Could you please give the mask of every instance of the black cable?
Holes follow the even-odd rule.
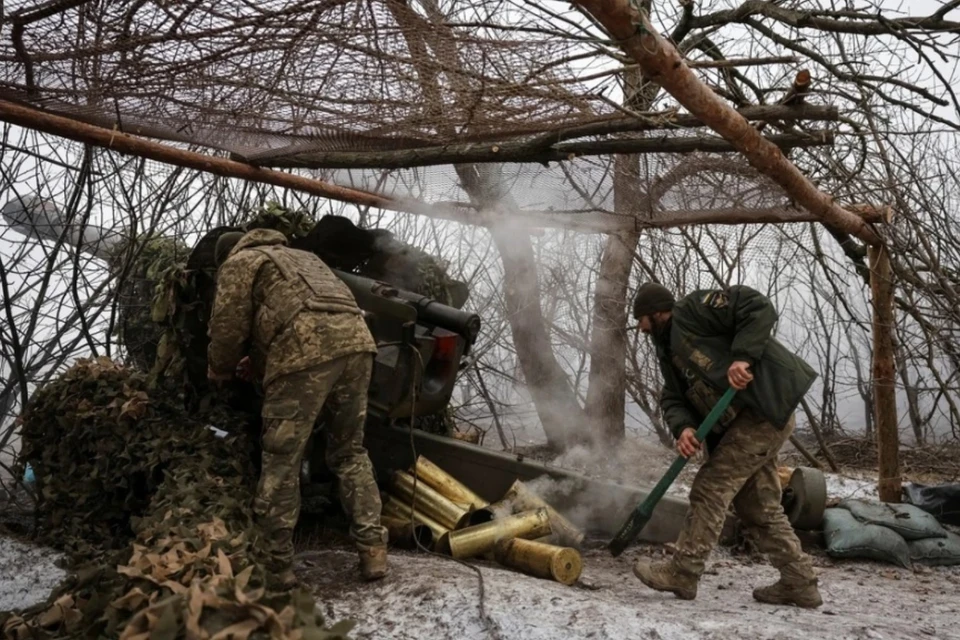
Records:
[[[486,626],[487,630],[495,640],[503,640],[496,624],[488,614],[485,605],[485,582],[480,568],[462,560],[425,548],[416,535],[412,535],[414,541],[420,551],[445,559],[451,559],[477,573],[479,587],[479,616]],[[411,411],[409,429],[411,449],[414,467],[418,458],[413,431],[415,420],[417,370],[421,372],[425,369],[421,354],[414,345],[409,345],[416,357],[415,363],[420,367],[415,366],[411,384]],[[411,528],[415,530],[416,524],[414,513],[417,493],[418,477],[414,468],[410,516]]]

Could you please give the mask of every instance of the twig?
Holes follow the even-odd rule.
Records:
[[[504,451],[509,450],[509,446],[497,412],[490,394],[483,379],[479,366],[475,364],[475,370],[482,394],[489,408]]]
[[[789,440],[806,459],[815,467],[822,470],[823,466],[807,448],[800,441],[795,435],[791,434]]]
[[[839,467],[829,447],[825,441],[817,419],[814,415],[806,399],[802,398],[801,404],[807,416],[810,425],[818,442],[820,449],[827,461],[830,467],[833,472],[839,472]]]

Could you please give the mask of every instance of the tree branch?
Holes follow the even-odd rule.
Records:
[[[538,150],[546,150],[550,147],[564,141],[587,137],[646,131],[703,128],[707,126],[693,114],[679,114],[674,111],[658,113],[638,113],[625,117],[612,118],[575,126],[539,132],[502,132],[500,139],[486,139],[460,145],[418,145],[414,148],[394,149],[399,153],[436,153],[440,150],[457,148],[465,150],[520,147]],[[839,119],[839,111],[836,107],[807,105],[799,106],[761,106],[745,107],[737,112],[748,120],[815,121],[835,121]],[[316,153],[350,153],[346,152],[327,152],[330,146],[328,141],[316,143],[300,144],[243,155],[234,154],[237,158],[255,165],[277,166],[270,161]],[[447,162],[469,162],[454,159]]]
[[[578,2],[598,18],[610,33],[622,41],[622,46],[641,66],[647,77],[658,83],[683,105],[726,139],[735,145],[753,166],[776,182],[800,205],[829,223],[844,231],[856,235],[869,244],[880,243],[880,238],[861,218],[839,207],[830,196],[820,190],[774,145],[763,137],[729,105],[725,103],[700,80],[684,63],[677,49],[658,34],[645,14],[638,13],[627,0],[579,0]]]
[[[277,158],[257,165],[284,168],[295,167],[313,169],[349,168],[377,168],[392,169],[424,166],[475,163],[542,163],[568,161],[578,157],[617,154],[687,153],[698,152],[729,153],[738,151],[734,145],[718,137],[692,137],[670,138],[665,136],[658,138],[628,139],[546,145],[539,141],[495,145],[475,143],[462,145],[450,145],[397,151],[371,152],[336,152],[314,153]],[[835,138],[832,131],[822,131],[812,135],[798,134],[781,134],[765,138],[781,149],[802,148],[832,145]]]
[[[814,29],[826,32],[865,35],[879,35],[890,34],[897,30],[935,32],[960,32],[960,22],[944,21],[943,16],[951,7],[942,8],[932,15],[924,17],[908,17],[893,19],[879,19],[878,15],[859,12],[818,12],[793,10],[765,0],[747,0],[738,8],[720,11],[705,16],[693,17],[691,28],[697,29],[733,23],[741,23],[753,16],[763,16],[799,29]]]

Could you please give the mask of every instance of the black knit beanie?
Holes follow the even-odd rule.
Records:
[[[669,311],[673,308],[675,301],[673,293],[661,284],[649,282],[642,285],[638,290],[634,301],[633,310],[634,318],[639,320],[641,317],[651,315],[657,312]]]

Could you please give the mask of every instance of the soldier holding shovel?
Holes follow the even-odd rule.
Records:
[[[718,541],[728,508],[732,503],[750,536],[780,572],[779,582],[755,589],[752,596],[760,602],[815,608],[822,604],[816,575],[781,505],[781,492],[777,472],[777,454],[795,428],[794,410],[817,376],[809,366],[770,335],[778,316],[769,299],[747,286],[734,286],[724,290],[698,290],[676,301],[671,291],[654,282],[640,286],[632,310],[641,330],[653,340],[664,381],[660,404],[665,419],[677,440],[677,452],[688,458],[701,448],[695,436],[696,427],[711,410],[728,384],[739,392],[706,439],[708,458],[697,474],[689,495],[690,508],[671,560],[657,563],[642,559],[635,564],[634,573],[646,586],[690,600],[696,597],[698,583],[708,557]]]

